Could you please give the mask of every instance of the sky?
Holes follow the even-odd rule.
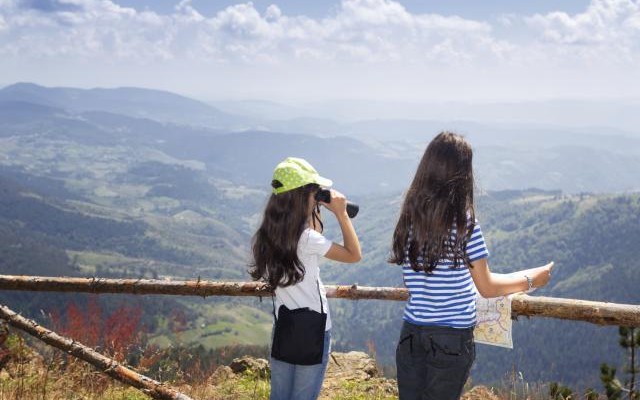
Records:
[[[163,89],[207,100],[265,99],[291,103],[312,101],[355,100],[425,102],[443,101],[479,102],[563,99],[640,99],[640,0],[495,1],[459,0],[345,0],[316,1],[282,0],[243,2],[227,0],[0,0],[0,86],[25,81],[51,86],[98,87],[134,86]]]

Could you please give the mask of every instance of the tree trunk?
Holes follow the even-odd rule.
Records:
[[[39,325],[35,322],[19,315],[4,305],[0,305],[0,318],[4,319],[12,326],[23,331],[52,346],[64,351],[73,356],[89,363],[102,372],[115,379],[126,384],[137,388],[154,399],[173,400],[191,400],[191,398],[163,384],[132,370],[84,345],[71,339],[63,337]]]
[[[630,400],[634,400],[636,398],[635,393],[635,378],[636,374],[635,363],[635,355],[636,341],[635,330],[632,326],[630,329],[630,353],[631,351],[630,358],[630,373],[631,377],[630,380],[630,384],[629,391],[630,389],[629,398]]]

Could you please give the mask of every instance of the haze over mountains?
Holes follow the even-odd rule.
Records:
[[[221,110],[232,114],[245,115],[261,119],[285,120],[302,119],[333,120],[345,123],[366,120],[395,120],[470,121],[489,124],[499,124],[515,126],[532,125],[551,127],[605,127],[628,132],[635,132],[640,122],[640,117],[636,111],[640,104],[640,99],[559,100],[555,99],[544,101],[474,101],[447,101],[438,103],[434,102],[407,102],[380,100],[343,100],[316,102],[310,101],[293,105],[267,101],[252,100],[238,101],[211,101],[210,103]]]
[[[47,88],[32,84],[20,83],[0,89],[0,124],[15,122],[24,130],[38,122],[53,127],[80,126],[96,135],[90,138],[86,132],[77,140],[93,140],[115,138],[138,141],[181,158],[202,161],[210,168],[228,174],[228,178],[250,183],[266,182],[271,166],[286,155],[295,154],[309,158],[319,168],[331,175],[345,192],[353,194],[404,189],[428,140],[440,130],[449,129],[465,134],[475,147],[478,183],[482,189],[491,190],[537,187],[545,189],[561,189],[568,192],[626,191],[640,189],[633,173],[640,167],[640,133],[631,133],[617,129],[596,127],[563,128],[526,124],[513,125],[480,123],[451,120],[365,120],[353,122],[340,122],[314,118],[275,120],[226,113],[204,103],[167,92],[135,88],[99,89]],[[359,162],[350,163],[356,154]],[[73,135],[66,130],[63,135]],[[136,135],[126,134],[135,130]]]
[[[355,221],[366,253],[362,262],[354,266],[326,266],[326,282],[390,286],[402,284],[397,270],[385,263],[388,244],[400,201],[428,140],[441,129],[453,129],[466,134],[475,147],[479,215],[489,242],[493,265],[502,272],[542,264],[553,258],[559,265],[553,284],[539,294],[598,300],[639,303],[637,249],[640,179],[640,134],[611,128],[564,128],[525,124],[516,126],[478,122],[423,120],[385,120],[269,119],[257,113],[247,116],[170,93],[137,88],[88,90],[17,84],[0,90],[0,250],[0,273],[101,276],[174,277],[246,280],[249,243],[267,196],[273,166],[284,157],[293,155],[307,158],[342,191],[361,204],[361,213]],[[597,381],[599,361],[619,362],[615,331],[584,324],[537,319],[516,324],[516,349],[511,352],[484,348],[473,374],[475,382],[497,382],[514,366],[530,380],[560,380],[566,383],[592,385]],[[265,345],[270,332],[270,309],[256,300],[207,299],[178,302],[163,300],[162,307],[182,307],[194,317],[185,335],[212,348],[222,340]],[[368,339],[374,341],[381,364],[391,366],[402,304],[332,301],[336,328],[336,347],[345,350],[366,348]],[[61,303],[60,297],[0,294],[0,299],[34,317],[41,308]],[[198,319],[226,302],[245,305],[257,317],[213,324]],[[161,306],[149,301],[148,321],[159,344],[172,340],[164,327]],[[336,235],[336,228],[328,219],[327,235]]]
[[[201,102],[168,92],[148,89],[130,88],[102,89],[48,88],[28,83],[18,83],[4,88],[0,93],[0,101],[15,101],[28,103],[39,104],[72,112],[79,113],[87,111],[101,111],[141,118],[148,118],[163,122],[174,122],[189,125],[198,125],[227,127],[233,123],[236,117],[222,112]]]

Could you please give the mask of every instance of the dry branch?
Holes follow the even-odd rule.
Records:
[[[191,400],[191,398],[159,382],[138,373],[80,343],[68,338],[60,336],[54,332],[43,327],[34,322],[19,315],[4,305],[0,305],[0,318],[5,319],[10,325],[27,333],[52,346],[62,350],[73,356],[89,363],[102,372],[113,378],[126,384],[137,388],[154,399],[173,400]]]
[[[0,290],[46,291],[65,292],[146,294],[171,295],[218,296],[270,296],[271,292],[269,287],[263,283],[255,282],[218,282],[198,280],[184,281],[139,279],[66,278],[56,277],[17,276],[0,275]],[[534,297],[521,294],[514,296],[512,303],[512,313],[519,316],[536,316],[583,321],[601,325],[611,325],[640,327],[640,306],[621,304],[546,297]],[[336,286],[326,285],[327,296],[331,298],[404,301],[408,299],[408,292],[405,288],[384,287]]]

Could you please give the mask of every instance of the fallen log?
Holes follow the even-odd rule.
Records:
[[[82,344],[69,338],[64,337],[39,325],[35,322],[21,316],[4,305],[0,305],[0,318],[6,320],[10,325],[31,335],[42,341],[92,365],[100,371],[113,378],[128,385],[135,387],[155,399],[170,400],[191,400],[191,398],[179,392],[164,384],[136,372]]]
[[[82,278],[0,275],[0,290],[43,291],[65,292],[146,294],[167,295],[220,296],[271,296],[271,290],[268,285],[258,282],[219,282],[200,280],[181,281],[177,280]],[[516,316],[534,316],[583,321],[601,325],[640,327],[640,306],[633,305],[559,298],[530,296],[523,294],[516,294],[512,300],[512,313]],[[407,289],[395,287],[362,287],[355,285],[325,285],[327,297],[356,300],[360,299],[406,301],[409,296]]]

